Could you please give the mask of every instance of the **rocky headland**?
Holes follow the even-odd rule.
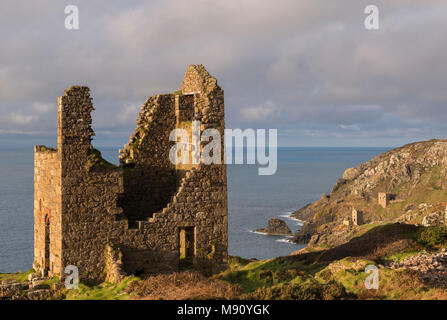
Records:
[[[355,168],[348,168],[338,180],[328,195],[323,194],[320,200],[309,204],[295,212],[290,216],[305,221],[304,225],[294,236],[293,241],[297,243],[308,243],[315,246],[332,246],[339,245],[348,241],[354,236],[358,234],[358,229],[379,224],[398,222],[427,226],[444,225],[446,220],[447,188],[447,140],[431,140],[409,144],[389,151],[379,155]],[[361,226],[353,222],[353,209],[361,213]],[[381,204],[380,193],[384,197]]]

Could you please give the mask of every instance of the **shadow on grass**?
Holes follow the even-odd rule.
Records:
[[[378,226],[368,231],[362,235],[354,238],[348,242],[333,248],[324,250],[277,258],[292,261],[300,261],[306,264],[313,264],[317,263],[328,264],[333,261],[342,259],[346,257],[375,259],[392,254],[398,253],[403,250],[409,247],[418,245],[416,241],[420,233],[425,228],[423,227],[407,224],[396,223]]]

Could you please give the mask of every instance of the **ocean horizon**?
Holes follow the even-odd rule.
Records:
[[[299,229],[302,222],[290,218],[290,214],[308,203],[318,200],[323,193],[329,193],[335,183],[342,175],[346,168],[354,167],[391,148],[365,147],[279,147],[278,151],[278,166],[276,174],[269,176],[258,176],[258,165],[228,165],[229,250],[229,254],[247,258],[266,259],[289,254],[306,246],[288,242],[288,238],[283,236],[272,236],[254,232],[253,230],[265,227],[269,218],[276,217],[283,219],[294,233]],[[18,147],[16,148],[5,148],[0,151],[0,174],[1,178],[0,189],[0,273],[26,271],[32,267],[33,251],[33,148]],[[99,148],[105,159],[115,164],[118,160],[118,148]]]

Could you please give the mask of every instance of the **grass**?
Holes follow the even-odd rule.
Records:
[[[409,250],[409,251],[396,254],[393,254],[383,258],[383,261],[395,261],[400,262],[405,259],[411,256],[415,255],[419,253],[419,251],[411,250]]]
[[[295,261],[284,258],[272,258],[274,259],[250,262],[245,261],[241,264],[230,264],[230,269],[219,274],[217,278],[241,287],[244,293],[249,293],[263,287],[269,287],[281,284],[287,284],[305,281],[311,279],[313,275],[322,269],[326,265],[317,263],[307,265],[299,261]],[[232,261],[242,258],[236,257],[231,257]]]
[[[96,149],[92,149],[89,153],[88,157],[87,166],[89,168],[98,167],[110,169],[115,168],[117,167],[113,164],[112,164],[103,158],[101,153],[100,151]]]
[[[230,269],[218,275],[218,278],[241,287],[243,293],[240,298],[261,299],[389,299],[434,299],[447,298],[447,292],[442,288],[432,287],[424,283],[414,274],[407,270],[380,269],[380,290],[367,290],[364,284],[365,278],[369,275],[364,272],[366,266],[370,264],[377,265],[387,260],[400,260],[412,255],[431,248],[419,242],[421,233],[429,228],[419,227],[397,223],[362,225],[355,237],[345,244],[330,249],[307,252],[301,254],[260,261],[252,261],[234,257],[230,258]]]
[[[378,265],[391,260],[401,260],[409,256],[431,249],[431,246],[420,241],[421,235],[424,231],[436,229],[397,223],[362,225],[356,236],[347,243],[333,248],[264,260],[247,259],[236,257],[229,257],[229,269],[214,276],[207,277],[199,272],[191,270],[151,276],[145,279],[129,277],[117,284],[104,283],[96,286],[80,285],[79,290],[63,290],[66,299],[71,300],[175,299],[193,300],[200,299],[447,299],[447,291],[443,288],[424,283],[416,272],[410,270],[379,268],[379,290],[366,290],[364,281],[368,275],[364,270],[367,265]],[[33,269],[26,273],[8,274],[0,275],[0,280],[7,279],[24,280]],[[54,278],[45,283],[50,285],[59,280]]]
[[[49,147],[48,147],[41,145],[36,147],[38,152],[46,152],[50,153],[58,151],[57,150],[57,149]]]
[[[35,269],[31,269],[24,273],[20,271],[16,273],[8,273],[0,274],[0,282],[3,280],[13,280],[16,282],[23,282],[28,280],[28,276],[33,273],[35,273]]]
[[[416,272],[409,270],[403,270],[379,269],[379,289],[366,289],[364,283],[368,274],[361,270],[356,270],[353,268],[349,268],[331,274],[330,279],[343,284],[347,293],[352,295],[359,299],[413,300],[443,299],[447,299],[447,291],[442,288],[428,286],[421,281]]]
[[[78,290],[66,290],[65,295],[66,300],[125,300],[130,299],[132,294],[125,291],[133,282],[140,280],[139,278],[133,277],[127,277],[117,284],[103,283],[97,286],[88,286],[84,284],[80,283]]]

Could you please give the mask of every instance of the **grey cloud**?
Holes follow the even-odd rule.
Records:
[[[447,115],[447,91],[443,88],[447,80],[446,43],[443,38],[447,30],[447,5],[442,1],[375,1],[380,8],[381,26],[380,31],[366,31],[363,26],[363,9],[370,1],[349,0],[341,2],[319,0],[248,1],[129,1],[123,2],[91,1],[5,1],[0,4],[2,48],[0,52],[0,134],[19,132],[54,134],[56,97],[67,87],[73,84],[89,85],[95,103],[94,126],[99,139],[111,139],[123,144],[133,129],[138,108],[150,94],[177,90],[188,63],[203,63],[224,87],[226,96],[227,125],[231,127],[277,127],[288,142],[313,137],[347,145],[360,136],[370,144],[378,144],[437,136],[447,129],[443,120]],[[80,10],[80,31],[64,30],[64,7],[69,4],[78,5]]]

